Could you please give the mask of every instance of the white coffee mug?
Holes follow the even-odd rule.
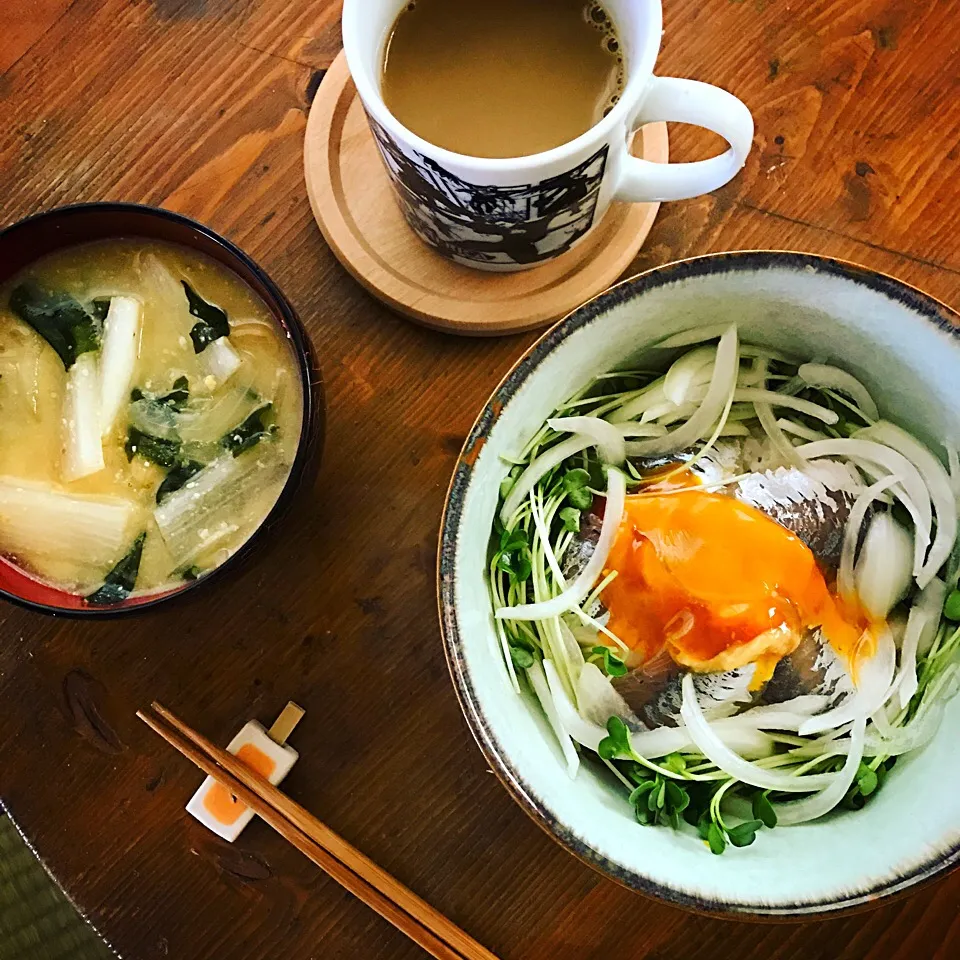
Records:
[[[740,100],[720,88],[692,80],[653,76],[662,34],[661,0],[604,0],[604,6],[613,21],[623,49],[626,82],[620,100],[609,114],[577,139],[545,152],[520,158],[490,159],[460,155],[429,143],[406,128],[388,111],[380,91],[384,51],[395,21],[408,0],[345,0],[342,18],[344,49],[350,70],[405,217],[416,234],[443,255],[459,263],[479,269],[505,271],[534,267],[562,254],[584,239],[615,200],[631,202],[679,200],[710,192],[731,180],[744,164],[752,142],[754,126],[750,112]],[[637,128],[654,121],[677,121],[705,127],[725,138],[731,147],[720,156],[699,162],[658,164],[631,156],[629,148]]]

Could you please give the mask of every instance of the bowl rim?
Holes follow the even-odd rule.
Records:
[[[559,844],[591,868],[628,889],[695,913],[726,919],[768,922],[829,918],[861,912],[918,890],[960,865],[960,842],[946,852],[939,852],[908,873],[891,880],[878,882],[855,896],[772,905],[735,903],[701,898],[645,877],[641,872],[608,859],[580,839],[548,810],[486,724],[482,707],[460,651],[460,628],[455,599],[457,537],[464,499],[478,455],[504,407],[549,354],[575,332],[621,302],[676,281],[726,272],[781,268],[806,270],[855,282],[899,302],[960,341],[960,313],[924,291],[890,275],[844,259],[799,251],[755,249],[713,253],[672,261],[627,277],[573,310],[546,331],[511,365],[491,394],[468,433],[449,484],[442,514],[437,563],[437,602],[443,648],[454,689],[469,730],[495,775],[527,815]]]
[[[152,205],[117,201],[92,201],[58,206],[29,215],[0,229],[0,242],[21,230],[46,220],[54,224],[59,220],[79,215],[104,214],[135,214],[166,221],[199,233],[256,276],[273,301],[264,303],[291,341],[300,379],[302,402],[301,428],[296,451],[289,473],[274,504],[263,520],[232,556],[202,577],[161,593],[134,598],[135,602],[117,607],[93,607],[67,608],[27,599],[0,587],[0,598],[22,608],[54,617],[79,620],[116,619],[141,615],[162,605],[182,599],[234,570],[252,554],[265,534],[275,526],[296,494],[307,470],[322,451],[325,420],[325,402],[323,380],[312,342],[301,319],[288,298],[262,267],[239,246],[204,224],[180,213]],[[173,241],[174,245],[193,249],[189,244]],[[236,273],[226,262],[221,264],[226,269]]]

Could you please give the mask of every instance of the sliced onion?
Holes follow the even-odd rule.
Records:
[[[664,399],[646,409],[643,413],[639,422],[645,424],[669,417],[672,423],[674,417],[682,419],[686,416],[679,411],[688,410],[692,413],[698,408],[696,403],[677,405],[673,401]],[[698,401],[702,401],[702,393]]]
[[[786,407],[816,418],[830,425],[837,423],[839,418],[835,411],[807,400],[784,393],[753,387],[737,386],[733,398],[736,403],[766,403],[772,407]],[[644,415],[651,419],[660,419],[671,411],[665,403],[649,408]],[[697,401],[705,395],[702,391],[693,390],[687,399],[691,401]]]
[[[741,387],[736,390],[734,397],[735,402],[756,402],[766,403],[776,407],[786,407],[814,417],[830,425],[837,423],[840,417],[833,411],[822,406],[800,398],[769,390],[749,387]]]
[[[943,580],[936,578],[923,590],[918,603],[928,614],[926,627],[920,634],[917,653],[924,656],[931,648],[940,626],[941,614],[947,594],[947,585]]]
[[[900,660],[898,697],[901,709],[905,709],[917,691],[919,685],[916,668],[917,655],[923,645],[925,653],[931,646],[939,625],[943,603],[946,593],[946,585],[940,579],[934,579],[922,592],[919,599],[910,611],[901,649]]]
[[[556,596],[543,602],[498,608],[496,612],[497,619],[537,620],[560,616],[578,606],[588,595],[603,569],[619,528],[624,511],[626,486],[623,473],[611,467],[608,471],[608,485],[604,515],[599,538],[594,551],[586,565],[569,587]]]
[[[607,677],[596,664],[588,662],[582,666],[576,685],[577,705],[578,711],[585,720],[603,726],[611,716],[617,716],[623,719],[636,721],[634,714],[624,699],[614,688]]]
[[[830,703],[827,696],[816,694],[805,694],[780,703],[756,706],[731,719],[735,722],[740,721],[756,726],[760,729],[788,731],[796,731],[801,723],[824,709]]]
[[[826,439],[828,439],[827,435],[821,432],[811,429],[803,424],[781,418],[776,421],[778,426],[785,432],[789,433],[811,442]]]
[[[609,414],[609,422],[616,424],[627,422],[646,412],[649,408],[663,403],[665,399],[663,391],[663,377],[645,388],[637,395]]]
[[[836,390],[851,398],[867,417],[874,422],[879,416],[878,408],[867,388],[856,378],[844,370],[830,365],[808,363],[800,366],[798,370],[799,377],[809,386]]]
[[[760,768],[732,751],[720,738],[705,719],[697,698],[693,675],[688,673],[683,678],[681,715],[695,744],[702,753],[731,777],[760,788],[788,792],[808,792],[826,788],[835,781],[836,774],[791,775],[787,773]]]
[[[935,736],[940,726],[944,712],[944,702],[937,702],[907,725],[898,729],[890,737],[878,736],[871,730],[866,739],[865,751],[867,756],[897,756],[920,749],[928,744]]]
[[[769,403],[755,402],[753,408],[762,428],[774,449],[787,465],[791,465],[803,470],[805,463],[804,459],[794,450],[794,445],[780,427]],[[756,386],[765,389],[769,370],[769,360],[764,357],[757,357],[753,364]]]
[[[917,578],[921,590],[931,581],[950,555],[957,536],[957,503],[949,475],[942,463],[929,449],[901,428],[886,421],[880,421],[873,426],[857,432],[856,436],[878,441],[895,450],[911,462],[923,479],[932,501],[937,523],[935,536],[925,563]]]
[[[741,343],[741,357],[748,358],[760,358],[768,361],[776,361],[789,364],[796,366],[798,362],[795,358],[781,352],[765,346],[759,346],[748,343]]]
[[[634,445],[641,456],[655,456],[686,449],[710,431],[714,427],[729,404],[739,370],[739,359],[737,329],[733,324],[726,330],[721,338],[710,384],[703,402],[687,421],[663,438],[654,438],[648,441],[639,441]]]
[[[576,435],[556,445],[536,458],[517,479],[506,499],[500,513],[501,522],[506,525],[537,483],[545,474],[568,458],[592,445],[591,440],[583,435]]]
[[[659,727],[648,731],[632,732],[630,736],[631,747],[641,756],[649,760],[654,760],[675,752],[695,753],[700,751],[686,725],[675,727]],[[772,755],[774,751],[774,740],[757,728],[743,725],[731,725],[730,719],[715,720],[712,725],[717,735],[727,747],[743,756],[758,759]]]
[[[501,621],[495,621],[499,641],[503,658],[515,693],[520,694],[521,690],[517,676],[517,669],[511,656],[509,643],[503,625]]]
[[[888,699],[896,667],[896,647],[890,631],[884,628],[880,631],[875,654],[860,668],[856,691],[835,708],[815,716],[801,725],[798,732],[802,737],[829,730],[862,717],[866,718],[875,713]]]
[[[815,442],[797,447],[798,452],[808,459],[816,459],[827,456],[839,456],[865,460],[878,465],[897,476],[901,486],[894,487],[893,492],[907,508],[915,513],[917,556],[918,560],[929,542],[932,518],[932,511],[929,492],[919,471],[906,457],[884,444],[860,438],[842,438]],[[923,564],[915,561],[914,576],[918,575]]]
[[[887,511],[875,515],[869,525],[855,570],[856,593],[861,605],[874,620],[885,620],[893,608],[906,594],[911,582],[913,545],[913,538]]]
[[[579,756],[570,737],[561,722],[552,691],[548,685],[543,666],[536,660],[531,667],[527,669],[527,674],[535,693],[561,747],[566,764],[568,776],[572,779],[576,777],[579,767]],[[553,666],[548,661],[544,661],[545,665]]]
[[[686,402],[688,393],[693,386],[703,382],[709,382],[717,353],[716,347],[700,347],[689,351],[674,362],[665,375],[663,387],[663,392],[666,399],[677,405]],[[705,372],[707,374],[706,381],[702,380]]]
[[[775,740],[768,734],[757,728],[742,725],[732,726],[729,719],[715,721],[712,726],[720,740],[732,751],[746,760],[756,760],[772,756],[775,751]],[[693,742],[691,737],[690,743],[683,747],[677,748],[677,752],[692,753],[700,753],[699,748]],[[689,738],[689,731],[684,726],[678,729],[686,731]],[[651,731],[651,735],[657,731]]]
[[[641,424],[653,421],[664,428],[674,423],[685,420],[694,414],[698,408],[698,403],[690,402],[678,406],[669,402],[665,402],[657,407],[649,409],[641,419]]]
[[[607,464],[620,465],[626,458],[624,435],[614,426],[601,418],[585,416],[577,416],[547,420],[547,427],[559,433],[567,432],[589,438],[592,445],[596,446],[601,457]]]
[[[892,495],[901,502],[907,511],[914,525],[914,549],[913,576],[917,576],[922,568],[930,541],[930,530],[923,525],[923,518],[919,510],[903,489],[902,478],[898,477],[898,481],[890,490]],[[850,461],[868,480],[875,482],[887,475],[884,470],[873,463],[858,457],[851,457]],[[882,494],[880,498],[884,503],[890,503],[890,497],[886,494]]]
[[[580,672],[585,664],[585,660],[582,649],[569,625],[561,617],[559,621],[559,635],[567,673],[574,685],[578,682]]]
[[[773,413],[770,404],[757,401],[754,406],[762,428],[767,435],[774,449],[780,456],[786,464],[803,469],[806,461],[797,453],[795,448],[779,425]]]
[[[960,455],[955,445],[951,442],[946,445],[951,485],[955,495],[960,498]]]
[[[625,438],[648,437],[664,437],[667,433],[666,427],[661,424],[628,422],[616,425]],[[639,457],[644,455],[636,449],[637,443],[628,439],[626,445],[627,457]]]
[[[872,715],[870,719],[872,727],[875,727],[883,738],[894,738],[898,733],[898,729],[894,727],[890,721],[890,709],[896,705],[891,700],[881,707]]]
[[[563,686],[555,666],[549,659],[544,659],[543,665],[552,699],[560,724],[567,735],[589,749],[596,751],[600,742],[608,734],[602,726],[583,719],[577,711]]]
[[[903,640],[900,659],[901,663],[897,681],[899,701],[901,709],[905,708],[919,687],[916,672],[916,657],[920,636],[928,622],[928,613],[918,606],[914,606],[909,614]]]
[[[623,438],[642,437],[661,437],[665,435],[667,431],[664,427],[657,424],[647,423],[626,422],[628,423],[617,424],[616,427]]]
[[[869,509],[882,493],[900,481],[896,475],[888,475],[863,491],[854,503],[846,523],[837,580],[837,591],[845,601],[850,602],[854,599],[854,564],[857,546],[859,542],[861,528]]]
[[[813,796],[796,801],[775,805],[778,824],[787,826],[815,820],[833,810],[842,800],[854,781],[864,754],[866,719],[861,717],[855,721],[851,733],[849,751],[843,766],[832,783],[826,788]]]
[[[744,422],[756,419],[756,412],[752,403],[743,403],[739,404],[733,403],[728,417],[728,421],[735,422]]]
[[[672,335],[659,342],[652,345],[650,349],[670,349],[690,346],[719,338],[726,333],[729,328],[729,324],[721,322],[720,323],[708,324]]]

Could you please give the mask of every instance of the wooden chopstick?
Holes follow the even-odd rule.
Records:
[[[168,729],[152,717],[138,711],[138,716],[159,735],[258,814],[269,825],[339,883],[439,960],[474,960],[470,954],[457,951],[399,905],[360,877],[347,866],[317,844],[291,823],[255,791],[218,765],[215,761],[172,730]]]
[[[173,730],[143,712],[137,714],[148,726],[206,773],[222,784],[265,821],[334,879],[439,960],[498,960],[495,956],[446,917],[415,894],[266,780],[191,728],[156,701],[152,708]]]

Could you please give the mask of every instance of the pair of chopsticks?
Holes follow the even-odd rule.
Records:
[[[151,704],[156,717],[138,710],[137,716],[166,741],[250,808],[270,826],[341,885],[373,909],[438,960],[498,960],[495,956],[446,917],[424,901],[261,776],[195,731],[159,703]]]

